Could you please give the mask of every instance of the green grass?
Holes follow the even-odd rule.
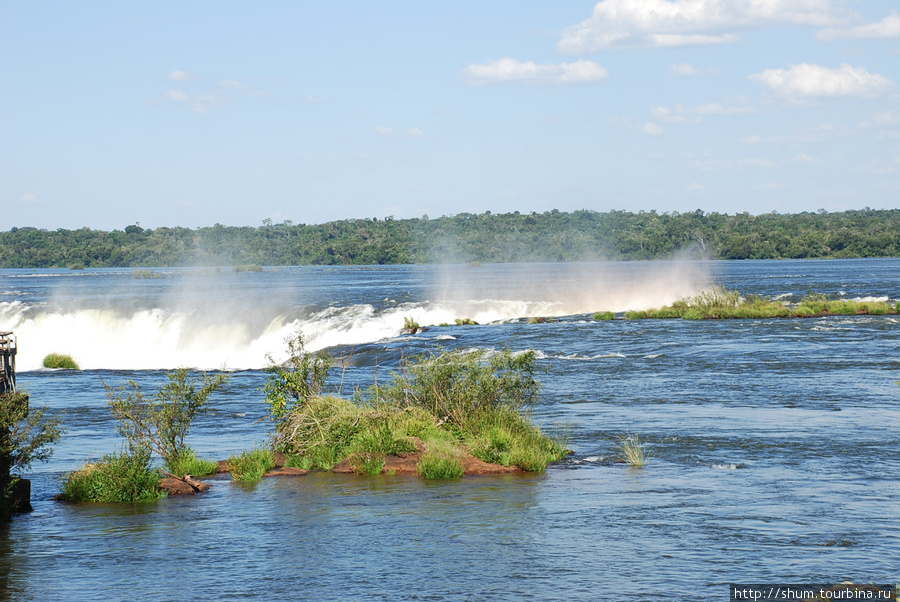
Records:
[[[473,320],[469,318],[456,318],[455,320],[455,324],[458,325],[478,325],[478,323]]]
[[[244,265],[236,265],[232,267],[232,272],[260,272],[264,271],[263,266],[255,264],[248,264]]]
[[[593,315],[594,319],[598,321],[606,321],[615,319],[615,314],[609,310],[604,312],[598,312]]]
[[[383,473],[385,466],[385,455],[380,453],[356,452],[349,456],[351,466],[356,473],[362,475],[379,475]]]
[[[43,360],[43,367],[52,369],[80,370],[79,366],[71,356],[63,354],[49,353]]]
[[[446,479],[459,478],[464,476],[464,468],[459,459],[442,455],[427,453],[422,458],[417,466],[417,470],[419,475],[425,478],[432,479]]]
[[[421,327],[420,325],[414,318],[407,316],[404,320],[403,330],[408,330],[415,334]]]
[[[622,458],[624,460],[632,466],[638,468],[642,468],[651,455],[645,450],[644,445],[639,436],[627,434],[620,437],[618,448]]]
[[[145,501],[153,500],[165,497],[165,493],[159,487],[160,473],[150,467],[150,452],[123,453],[106,455],[101,462],[87,464],[81,469],[70,474],[64,485],[62,497],[70,502],[92,502],[115,503]]]
[[[217,462],[198,458],[194,450],[187,448],[181,456],[171,459],[166,462],[166,466],[169,472],[177,476],[182,477],[186,475],[199,476],[205,476],[217,473],[218,466]]]
[[[257,449],[249,451],[245,451],[238,455],[231,456],[228,460],[228,469],[231,474],[233,480],[242,481],[253,481],[260,480],[265,474],[275,466],[274,454],[271,450],[261,449]]]

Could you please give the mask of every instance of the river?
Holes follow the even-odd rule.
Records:
[[[686,261],[576,264],[267,268],[263,273],[161,268],[136,279],[134,270],[0,270],[0,330],[14,330],[18,338],[18,386],[31,392],[32,404],[61,415],[68,430],[49,462],[32,466],[33,511],[0,528],[0,596],[18,600],[219,599],[715,600],[728,598],[728,583],[897,582],[900,578],[900,340],[897,315],[715,321],[592,319],[592,312],[654,308],[714,285],[793,302],[812,291],[845,298],[896,301],[900,298],[900,258],[867,260],[707,262]],[[309,349],[326,349],[347,359],[331,380],[346,396],[388,376],[404,357],[444,349],[501,348],[536,351],[544,389],[532,417],[550,432],[567,434],[574,456],[540,474],[433,481],[404,476],[362,477],[320,473],[243,485],[218,477],[208,494],[144,504],[74,505],[52,501],[66,473],[120,446],[103,388],[133,379],[149,390],[165,381],[166,370],[182,366],[233,372],[229,387],[215,395],[188,439],[202,457],[220,459],[268,441],[262,388],[267,362],[284,360],[284,338],[301,331]],[[614,462],[620,437],[638,433],[653,456],[642,470]],[[46,371],[40,361],[47,352],[70,353],[83,371]],[[419,335],[400,335],[404,317],[437,326]],[[456,318],[473,318],[477,326],[455,325]]]

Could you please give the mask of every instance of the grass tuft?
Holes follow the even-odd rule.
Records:
[[[43,364],[44,368],[53,369],[80,370],[79,366],[71,356],[63,354],[49,353],[43,360]]]
[[[457,458],[436,454],[429,453],[424,455],[417,466],[419,475],[431,479],[446,479],[459,478],[464,476],[464,468],[461,462]]]
[[[646,451],[639,435],[634,435],[626,434],[621,437],[618,446],[617,445],[623,459],[632,466],[638,468],[642,468],[651,455]]]
[[[273,451],[264,449],[256,449],[249,451],[245,451],[238,455],[231,456],[227,462],[228,468],[233,480],[242,481],[254,481],[259,480],[270,470],[275,467],[275,461]]]
[[[380,453],[360,452],[356,452],[349,456],[350,463],[355,473],[362,475],[379,475],[383,473],[385,466],[385,455]]]
[[[197,457],[196,453],[193,449],[187,448],[182,454],[166,461],[166,466],[169,472],[177,476],[182,477],[186,475],[199,476],[205,476],[217,473],[218,465],[216,461],[206,460]]]
[[[609,310],[604,312],[598,312],[593,315],[594,319],[598,321],[607,321],[615,319],[615,314]]]

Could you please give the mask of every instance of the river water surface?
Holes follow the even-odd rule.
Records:
[[[895,316],[713,321],[593,321],[591,313],[656,307],[714,285],[791,302],[812,291],[850,299],[899,300],[900,259],[863,260],[307,268],[272,268],[257,274],[161,268],[158,278],[136,279],[132,270],[0,270],[0,330],[15,330],[19,344],[19,387],[30,391],[33,404],[61,414],[68,430],[50,462],[32,466],[33,511],[0,528],[0,597],[21,600],[216,599],[505,599],[728,600],[728,583],[897,582],[900,578],[900,320]],[[149,390],[166,381],[165,370],[182,366],[233,372],[229,387],[211,398],[210,411],[198,419],[188,441],[203,456],[218,460],[268,440],[262,388],[267,361],[285,359],[284,337],[300,331],[311,349],[326,348],[349,359],[331,380],[346,395],[388,376],[404,356],[444,349],[501,348],[537,351],[544,390],[532,416],[545,430],[567,434],[574,456],[540,474],[430,481],[409,476],[361,477],[315,473],[301,478],[275,478],[248,485],[216,477],[208,494],[144,504],[72,505],[53,501],[66,473],[120,446],[103,388],[133,379]],[[638,433],[653,456],[642,470],[615,463],[619,437]],[[78,372],[44,370],[40,360],[50,351],[71,354],[84,369]],[[407,315],[424,324],[450,323],[410,337],[399,334]],[[455,318],[473,318],[479,326],[456,326]],[[529,317],[555,318],[544,324],[529,324]]]

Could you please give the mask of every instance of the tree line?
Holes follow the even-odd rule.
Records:
[[[548,262],[601,260],[643,260],[667,258],[680,253],[711,259],[848,258],[900,256],[900,209],[865,210],[787,214],[769,213],[760,215],[696,212],[552,211],[541,213],[473,214],[405,219],[351,219],[311,225],[264,221],[262,226],[161,227],[149,230],[133,224],[121,230],[48,230],[31,227],[14,227],[0,234],[0,268],[224,266],[231,265],[344,265],[491,262]]]

